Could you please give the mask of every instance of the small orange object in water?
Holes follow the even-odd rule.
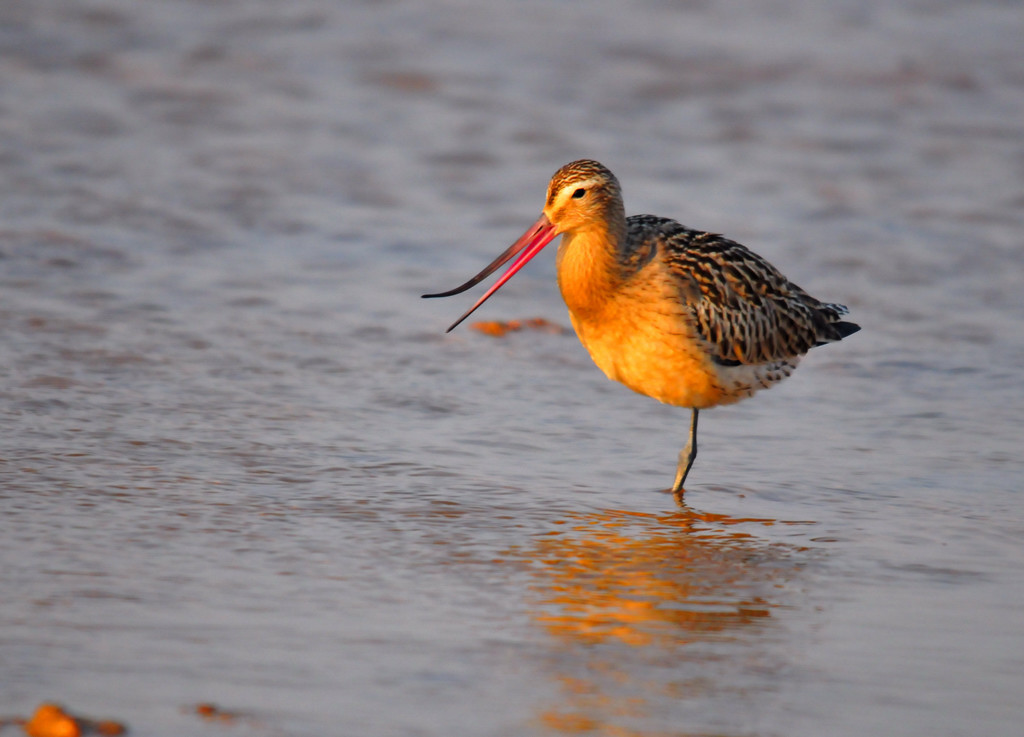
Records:
[[[234,717],[227,712],[222,711],[218,706],[212,703],[204,702],[196,705],[195,710],[198,715],[206,719],[215,720],[229,720]]]
[[[79,737],[82,732],[80,725],[73,717],[65,712],[60,706],[50,703],[44,703],[39,706],[33,716],[24,726],[25,732],[31,737]]]
[[[115,737],[126,733],[127,729],[122,723],[110,720],[95,720],[67,713],[61,706],[51,703],[43,703],[38,708],[30,720],[24,723],[24,730],[31,737],[77,737],[81,735],[97,734]]]
[[[236,712],[227,711],[215,704],[207,702],[196,704],[195,709],[196,714],[206,720],[232,723],[248,718],[246,715]]]
[[[514,332],[527,329],[556,334],[569,334],[569,330],[557,324],[542,318],[531,318],[524,320],[496,321],[479,321],[471,324],[470,328],[494,337],[503,337],[510,332]]]
[[[479,321],[474,323],[469,326],[473,329],[493,337],[503,337],[509,332],[518,328],[513,328],[509,322],[495,321]]]
[[[96,733],[113,737],[125,734],[127,730],[125,726],[119,722],[108,720],[97,721],[92,723],[92,727]]]

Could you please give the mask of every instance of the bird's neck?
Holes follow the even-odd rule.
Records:
[[[558,249],[557,260],[558,283],[564,300],[575,320],[596,320],[607,303],[622,283],[623,276],[618,257],[622,240],[625,235],[625,222],[621,227],[587,229],[566,233],[563,237]]]

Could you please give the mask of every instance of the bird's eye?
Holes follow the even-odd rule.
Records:
[[[585,188],[577,188],[572,195],[572,198],[579,199],[585,196],[586,192]]]

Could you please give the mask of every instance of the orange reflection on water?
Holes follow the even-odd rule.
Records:
[[[764,542],[747,530],[775,524],[774,520],[757,520],[698,514],[684,507],[681,511],[656,515],[614,510],[577,515],[563,522],[563,528],[540,539],[533,552],[535,571],[533,619],[554,639],[548,663],[558,687],[559,703],[546,706],[537,717],[540,726],[562,734],[658,735],[690,733],[663,729],[662,722],[683,713],[711,713],[723,695],[749,691],[751,674],[769,684],[775,660],[772,616],[785,580],[793,574],[792,547]]]

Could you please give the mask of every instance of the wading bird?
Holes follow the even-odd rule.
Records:
[[[839,319],[849,311],[843,305],[819,301],[785,278],[776,268],[744,246],[716,234],[692,230],[671,219],[649,215],[626,216],[619,183],[610,170],[594,160],[578,160],[561,167],[549,182],[543,214],[515,243],[472,279],[452,290],[423,297],[446,297],[468,290],[515,257],[507,272],[447,330],[452,331],[559,234],[563,236],[557,252],[558,283],[577,335],[605,376],[661,402],[692,409],[689,438],[680,455],[672,491],[680,495],[697,453],[698,410],[739,401],[790,376],[802,356],[815,346],[840,340],[859,330],[859,325]]]

